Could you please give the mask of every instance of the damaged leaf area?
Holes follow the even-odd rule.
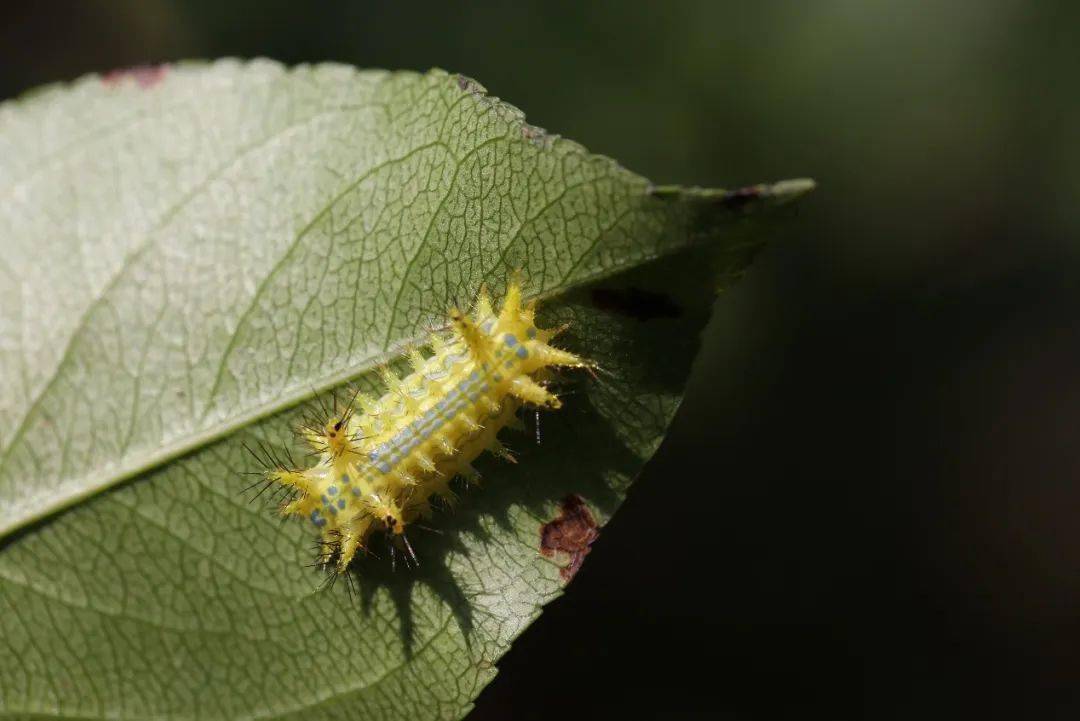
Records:
[[[540,551],[545,557],[556,559],[561,563],[560,575],[567,582],[573,579],[581,567],[592,544],[599,536],[599,527],[593,515],[582,498],[575,494],[571,494],[561,501],[559,515],[542,526],[540,532]]]
[[[462,717],[494,673],[497,659],[579,569],[593,541],[662,439],[676,408],[717,288],[737,278],[762,243],[760,218],[810,189],[810,181],[790,181],[732,191],[656,186],[607,159],[526,123],[521,113],[461,75],[370,72],[333,64],[287,69],[273,62],[224,62],[136,68],[43,89],[0,106],[0,441],[0,714],[9,717],[271,719],[304,718],[441,719]],[[296,427],[357,392],[380,394],[386,366],[402,371],[402,356],[486,287],[501,296],[517,270],[543,328],[563,328],[560,345],[595,363],[595,373],[555,373],[548,381],[563,407],[541,416],[524,407],[519,431],[499,435],[518,463],[478,458],[479,487],[455,487],[456,507],[434,514],[410,539],[420,566],[394,569],[377,551],[354,562],[337,585],[320,589],[311,527],[278,520],[276,501],[244,490],[263,470],[246,448],[268,449],[280,459],[305,453]]]

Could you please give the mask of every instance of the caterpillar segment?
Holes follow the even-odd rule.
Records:
[[[273,469],[269,478],[292,491],[295,497],[281,508],[282,515],[304,518],[320,532],[325,559],[335,573],[343,573],[358,552],[368,549],[373,534],[383,533],[415,560],[405,534],[412,522],[432,516],[434,497],[451,506],[457,499],[449,481],[460,475],[470,485],[481,481],[472,463],[484,450],[514,463],[514,455],[496,438],[504,426],[520,427],[516,414],[522,404],[558,409],[560,402],[540,381],[551,368],[589,368],[591,364],[576,355],[548,344],[558,331],[534,326],[534,303],[523,304],[520,283],[512,282],[497,314],[486,290],[482,288],[471,315],[454,309],[450,314],[450,332],[431,337],[428,356],[416,349],[407,355],[413,372],[401,378],[385,367],[380,371],[387,391],[379,398],[358,394],[344,411],[336,411],[316,429],[310,426],[303,432],[317,462],[303,470]]]

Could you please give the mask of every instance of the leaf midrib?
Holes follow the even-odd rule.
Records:
[[[276,401],[256,406],[225,421],[158,447],[152,452],[136,456],[118,468],[105,473],[72,477],[59,483],[52,503],[44,502],[28,513],[24,510],[17,517],[0,519],[0,537],[78,503],[112,486],[154,469],[194,449],[221,439],[248,425],[252,424],[365,373],[375,365],[397,355],[391,351],[393,326],[391,321],[381,352],[332,375],[320,382],[282,393]],[[277,140],[324,117],[360,107],[352,104],[343,104],[308,116],[246,146],[194,186],[145,231],[145,240],[125,257],[113,275],[80,317],[69,336],[61,356],[48,380],[42,384],[0,457],[0,473],[6,468],[12,454],[23,440],[30,422],[72,358],[72,349],[85,332],[87,322],[143,255],[153,248],[159,232],[188,205],[203,194],[208,186],[254,152],[270,146]],[[228,361],[245,320],[256,306],[261,290],[275,275],[300,242],[337,202],[378,171],[393,164],[403,162],[417,153],[440,146],[447,150],[455,165],[453,179],[440,202],[441,208],[451,193],[462,164],[470,156],[495,143],[505,141],[509,136],[501,133],[476,145],[457,157],[441,137],[376,164],[354,179],[322,207],[300,231],[275,265],[264,277],[244,313],[240,316],[225,348],[200,421],[204,421],[215,408],[214,401],[225,375]],[[594,250],[606,229],[575,263],[574,269]],[[522,230],[532,219],[526,219],[507,243],[513,245]],[[433,219],[413,259],[427,246],[427,236],[434,224]],[[415,344],[420,338],[416,336],[399,341],[399,345]],[[406,271],[399,286],[397,298],[409,281]],[[76,492],[62,492],[77,484]],[[470,94],[465,93],[452,107]],[[564,284],[571,271],[558,285]]]
[[[255,406],[246,412],[193,434],[156,448],[154,452],[136,456],[128,465],[122,465],[111,473],[77,477],[83,487],[78,493],[66,495],[51,505],[42,504],[34,512],[23,515],[13,521],[6,519],[0,521],[0,539],[17,530],[70,507],[111,487],[153,470],[194,450],[214,443],[242,429],[361,377],[375,368],[400,356],[401,349],[417,345],[427,338],[427,331],[402,338],[395,347],[372,355],[316,382],[293,387],[281,393],[278,399]],[[531,295],[530,298],[543,299],[558,296],[580,285],[617,274],[631,267],[650,262],[680,250],[671,248],[608,267],[598,272],[582,277],[572,285],[564,285],[549,291]]]
[[[145,238],[138,247],[127,254],[112,276],[82,314],[67,338],[64,349],[47,381],[42,383],[0,456],[0,474],[6,467],[12,454],[24,438],[29,424],[71,360],[72,349],[84,333],[90,317],[110,296],[112,291],[139,259],[154,246],[157,234],[187,206],[202,195],[210,184],[255,152],[267,147],[293,132],[325,117],[366,107],[362,104],[344,103],[305,117],[245,146],[191,188],[152,225],[144,231]],[[74,494],[65,494],[52,504],[45,503],[30,513],[22,513],[17,518],[0,518],[0,539],[16,530],[73,505],[105,489],[171,460],[194,448],[228,435],[229,431],[273,414],[278,408],[257,407],[250,413],[236,416],[236,425],[223,424],[162,446],[162,451],[134,461],[114,474],[103,475],[85,486],[85,480],[94,476],[79,476],[60,483],[55,490],[61,491],[76,481],[84,488]],[[374,173],[392,164],[403,162],[416,153],[441,145],[453,156],[452,151],[440,137],[400,156],[380,162],[353,180],[316,213],[312,220],[299,232],[285,255],[289,254],[335,203]],[[254,300],[240,319],[223,355],[202,419],[214,408],[213,401],[221,382],[225,366],[245,317],[255,305]],[[263,280],[272,279],[280,262]],[[286,402],[280,408],[285,408],[305,398]],[[499,136],[483,144],[503,139],[507,136]],[[454,108],[468,93],[449,107]],[[128,118],[119,125],[125,125],[133,119]],[[459,168],[463,158],[455,158]]]

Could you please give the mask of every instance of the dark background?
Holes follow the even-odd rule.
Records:
[[[530,121],[578,141],[657,181],[728,186],[809,174],[820,188],[784,226],[741,285],[721,297],[676,426],[564,597],[552,604],[499,664],[503,671],[479,698],[472,719],[617,717],[738,719],[1079,718],[1080,708],[1080,395],[1080,256],[1080,3],[1018,0],[832,0],[757,2],[349,2],[103,0],[6,4],[0,11],[0,97],[91,71],[189,57],[266,55],[287,62],[337,60],[363,66],[461,71],[527,111]],[[657,523],[654,509],[689,485],[701,491],[684,528]]]

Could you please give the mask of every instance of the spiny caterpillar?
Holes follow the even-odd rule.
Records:
[[[321,533],[319,563],[335,574],[342,574],[359,551],[368,551],[372,535],[382,533],[412,562],[417,561],[405,534],[409,525],[432,514],[433,496],[452,503],[455,496],[448,483],[457,475],[470,482],[478,479],[471,462],[485,449],[512,462],[513,458],[496,437],[502,428],[516,421],[516,412],[523,402],[554,410],[561,402],[541,384],[552,367],[592,367],[577,355],[547,344],[562,329],[544,330],[534,325],[535,301],[523,305],[521,283],[515,279],[510,284],[500,311],[496,316],[486,289],[481,289],[472,317],[456,309],[450,311],[451,331],[431,336],[429,358],[416,349],[407,354],[414,372],[402,379],[386,367],[381,370],[387,393],[377,399],[357,393],[344,411],[334,411],[325,422],[306,426],[300,432],[319,460],[310,468],[300,469],[278,464],[267,472],[267,481],[281,485],[290,495],[279,511],[284,516],[297,516],[310,521]],[[353,413],[354,404],[361,406],[362,414]]]

